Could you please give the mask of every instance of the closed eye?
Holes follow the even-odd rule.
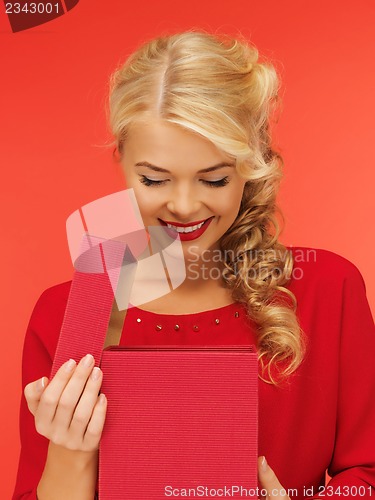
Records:
[[[147,186],[151,186],[153,187],[160,186],[168,182],[168,178],[167,180],[160,180],[158,181],[152,180],[148,178],[144,175],[140,175],[141,179],[139,181]],[[219,180],[215,181],[200,180],[202,181],[202,182],[210,187],[220,187],[224,186],[229,183],[228,176],[227,176]]]

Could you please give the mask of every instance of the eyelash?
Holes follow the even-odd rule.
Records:
[[[228,176],[216,181],[210,181],[202,180],[202,182],[213,188],[222,187],[229,183]],[[143,175],[140,175],[141,179],[140,178],[140,182],[148,186],[156,187],[164,184],[168,180],[160,181],[154,181],[150,179]]]

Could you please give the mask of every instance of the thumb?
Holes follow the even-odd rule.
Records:
[[[35,415],[37,409],[39,404],[40,399],[49,381],[48,377],[42,377],[42,378],[30,383],[24,387],[24,395],[29,409],[32,414]]]
[[[271,467],[267,463],[266,459],[263,455],[263,457],[258,457],[258,474],[260,485],[264,495],[266,489],[267,494],[267,498],[275,499],[279,500],[289,498],[285,494],[284,495],[285,491]]]

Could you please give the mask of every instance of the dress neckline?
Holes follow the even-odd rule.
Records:
[[[129,308],[128,311],[132,311],[137,314],[147,315],[155,317],[167,317],[171,318],[176,317],[202,317],[205,315],[211,315],[215,313],[221,312],[225,312],[226,310],[231,311],[232,308],[238,308],[242,305],[237,302],[234,302],[227,305],[218,308],[210,309],[203,311],[191,313],[173,314],[161,313],[153,312],[141,309],[136,306]]]

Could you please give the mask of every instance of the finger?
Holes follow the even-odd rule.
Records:
[[[54,417],[54,426],[62,430],[68,430],[70,426],[76,407],[81,397],[90,374],[94,366],[94,359],[92,355],[88,354],[80,360],[73,374],[70,378],[60,398]]]
[[[94,366],[94,357],[90,354],[88,354],[82,358],[78,364],[72,376],[66,386],[61,396],[54,419],[54,425],[60,429],[68,431],[77,405],[84,391],[87,381]]]
[[[100,394],[98,398],[84,436],[84,445],[86,449],[90,450],[98,448],[104,425],[106,416],[107,406],[107,400],[104,394]]]
[[[280,483],[276,475],[271,467],[267,463],[265,457],[258,457],[258,472],[259,480],[261,485],[261,489],[267,491],[267,498],[278,500],[285,500],[289,498],[285,493],[285,490]]]
[[[82,439],[98,399],[99,392],[102,381],[102,372],[99,367],[94,367],[87,381],[85,388],[76,407],[70,424],[69,431],[75,433],[80,433]]]
[[[25,386],[24,391],[24,395],[29,409],[32,414],[35,415],[37,409],[40,401],[41,396],[45,388],[48,383],[48,377],[42,377],[42,378],[30,383]]]
[[[37,409],[35,415],[38,425],[38,432],[43,433],[43,429],[49,427],[55,415],[57,406],[64,389],[69,381],[74,372],[77,363],[73,360],[69,360],[61,366],[40,397],[40,401]]]

